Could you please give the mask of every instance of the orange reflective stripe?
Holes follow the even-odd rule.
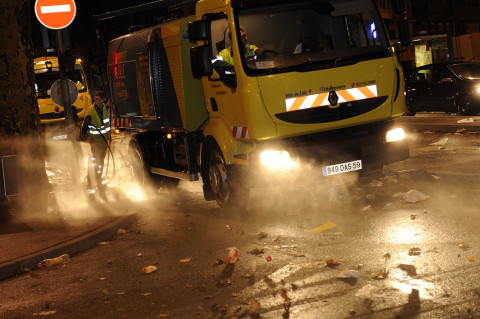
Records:
[[[322,106],[323,101],[324,101],[328,94],[329,93],[320,93],[322,94],[318,94],[311,107],[318,107]]]
[[[299,109],[305,100],[306,98],[306,96],[301,97],[297,98],[296,98],[294,102],[288,111],[294,111],[299,110]]]
[[[357,100],[346,90],[340,90],[342,91],[337,91],[337,94],[345,99],[348,102]]]
[[[376,97],[376,95],[366,87],[359,87],[358,89],[361,93],[365,95],[366,98],[371,98]]]

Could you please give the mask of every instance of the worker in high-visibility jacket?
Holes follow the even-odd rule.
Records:
[[[104,92],[98,91],[93,94],[94,104],[84,119],[81,132],[81,136],[84,141],[88,138],[91,148],[91,156],[88,162],[88,173],[87,177],[88,187],[91,189],[97,189],[101,197],[105,199],[105,185],[103,184],[102,177],[105,156],[111,140],[109,112],[105,103]]]
[[[215,70],[220,74],[231,74],[235,71],[234,64],[232,47],[222,49],[218,54],[212,61],[212,65]],[[244,27],[240,26],[240,32],[241,40],[244,56],[247,60],[263,53],[263,49],[259,48],[255,45],[249,44],[247,32],[246,32]],[[229,32],[229,37],[231,41],[231,32]]]

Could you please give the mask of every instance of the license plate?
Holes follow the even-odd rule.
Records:
[[[362,168],[362,161],[360,160],[356,160],[354,161],[348,162],[326,166],[322,167],[324,177],[325,176],[326,176],[344,173],[359,170],[363,169]]]

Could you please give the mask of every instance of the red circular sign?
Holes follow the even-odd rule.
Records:
[[[62,29],[70,25],[74,18],[76,14],[76,6],[74,0],[36,0],[34,9],[38,20],[46,27],[52,29]]]

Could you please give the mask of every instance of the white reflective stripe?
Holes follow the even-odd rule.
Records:
[[[367,86],[368,89],[376,96],[378,96],[377,91],[377,86],[375,85],[370,85],[372,86]]]
[[[216,58],[212,60],[211,61],[212,64],[217,61],[224,61],[223,57],[221,56],[216,56]]]
[[[107,118],[103,120],[103,123],[109,123],[110,122],[109,118]]]
[[[358,89],[351,89],[347,90],[356,100],[366,99],[366,96]]]
[[[101,135],[102,133],[95,130],[96,131],[90,131],[89,133],[93,135]]]
[[[306,97],[304,102],[303,102],[301,107],[298,109],[301,109],[310,108],[313,103],[317,97],[318,95],[316,94],[314,95],[310,95]]]

